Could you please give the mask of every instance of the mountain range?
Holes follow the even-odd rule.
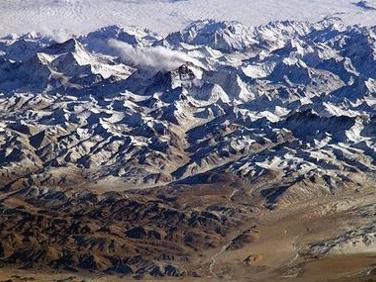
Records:
[[[110,26],[61,42],[39,33],[31,33],[20,36],[9,35],[0,39],[0,187],[7,205],[1,204],[4,213],[10,217],[9,208],[22,219],[18,231],[28,238],[25,222],[33,226],[41,223],[35,214],[27,216],[19,207],[33,205],[50,215],[45,220],[56,234],[62,229],[87,234],[100,227],[100,232],[119,234],[120,227],[105,226],[110,213],[114,220],[125,220],[126,238],[123,247],[95,243],[103,257],[82,254],[77,258],[68,252],[60,258],[56,253],[63,252],[62,245],[67,244],[72,250],[83,245],[88,247],[94,238],[78,239],[73,244],[67,236],[52,241],[60,248],[39,253],[22,253],[25,247],[15,235],[1,234],[0,254],[6,263],[23,262],[23,254],[32,261],[56,267],[77,268],[142,275],[200,275],[200,271],[183,271],[184,260],[190,256],[185,248],[211,248],[210,242],[223,242],[227,231],[239,225],[245,217],[239,203],[232,207],[225,196],[221,206],[202,205],[198,211],[170,195],[176,187],[212,187],[231,184],[212,197],[220,197],[224,189],[231,189],[229,198],[240,202],[254,195],[262,208],[269,210],[290,207],[312,199],[327,199],[339,193],[365,191],[375,183],[376,173],[376,27],[344,26],[332,18],[315,23],[287,21],[274,22],[250,28],[237,22],[222,22],[211,20],[193,22],[184,29],[163,37],[153,32],[132,27]],[[164,236],[164,251],[173,248],[179,258],[179,267],[170,262],[156,268],[154,256],[146,262],[135,255],[145,252],[134,239],[159,240]],[[312,244],[311,249],[315,255],[326,253],[344,240],[333,239],[329,242]],[[238,248],[244,237],[252,238],[258,234],[251,228],[226,248]],[[69,219],[58,223],[49,218],[58,211]],[[43,230],[34,233],[35,244],[43,247]],[[85,231],[72,228],[77,217],[87,225]],[[19,195],[25,203],[9,202],[9,195]],[[119,262],[120,249],[133,255]],[[170,229],[172,222],[178,226],[177,234]],[[360,237],[372,232],[364,227]],[[195,229],[207,227],[202,236]],[[183,250],[166,242],[184,245]],[[216,255],[210,265],[212,274]],[[16,228],[4,221],[6,228]],[[112,247],[116,255],[108,255]],[[80,209],[88,211],[80,215]]]
[[[238,23],[205,21],[193,23],[185,29],[162,38],[152,33],[113,26],[61,43],[53,42],[39,34],[28,34],[18,38],[5,37],[1,41],[0,81],[2,118],[1,133],[1,185],[9,189],[26,184],[39,186],[84,184],[83,179],[124,187],[148,187],[170,183],[200,181],[200,175],[231,173],[244,177],[251,181],[270,171],[278,172],[282,184],[318,176],[326,181],[327,188],[332,189],[349,181],[355,181],[353,175],[362,178],[372,177],[375,163],[375,93],[376,89],[375,28],[357,27],[343,27],[331,22],[315,23],[277,22],[251,29]],[[142,58],[134,61],[135,55]]]

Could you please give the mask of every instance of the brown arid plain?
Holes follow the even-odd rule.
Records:
[[[370,281],[376,277],[376,256],[373,248],[376,195],[371,186],[360,189],[349,186],[334,194],[324,192],[317,198],[317,184],[302,181],[290,187],[291,193],[285,193],[270,207],[259,194],[263,182],[251,184],[232,176],[212,177],[212,183],[196,185],[180,185],[122,192],[109,192],[101,193],[72,190],[60,191],[46,199],[39,197],[29,189],[8,193],[1,193],[1,242],[0,246],[1,266],[0,273],[1,281],[128,281],[133,280],[164,281],[168,280],[187,281]],[[304,189],[304,195],[297,193]]]

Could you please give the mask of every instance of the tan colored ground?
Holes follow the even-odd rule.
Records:
[[[247,206],[242,202],[248,202],[252,197],[245,199],[245,191],[237,190],[225,185],[203,185],[199,187],[185,187],[167,190],[166,195],[171,198],[177,197],[174,201],[177,206],[196,209],[212,205],[238,210],[240,214],[244,212],[244,216],[232,216],[241,221],[239,225],[232,227],[224,238],[211,237],[219,245],[206,249],[201,247],[195,252],[190,252],[191,259],[179,265],[184,269],[197,272],[200,276],[164,277],[158,278],[147,275],[140,278],[149,281],[162,281],[169,280],[190,281],[277,281],[319,282],[324,281],[376,281],[376,262],[376,254],[368,252],[354,253],[346,249],[342,255],[330,253],[318,256],[314,256],[309,253],[309,247],[313,242],[324,241],[334,238],[348,230],[356,230],[369,223],[375,218],[372,214],[376,200],[376,192],[371,188],[362,192],[349,191],[345,193],[309,201],[287,205],[282,204],[273,210],[265,209],[261,207]],[[22,270],[18,267],[6,264],[0,270],[0,281],[126,281],[135,280],[133,276],[109,275],[104,274],[99,271],[90,271],[68,272],[60,270],[53,270],[47,267],[39,266],[35,268]],[[19,198],[8,198],[2,202],[13,207],[23,204]],[[145,191],[142,197],[150,197],[154,192]],[[33,212],[33,207],[27,205],[23,207]],[[138,246],[142,246],[142,242],[133,241]],[[161,244],[162,249],[168,247]]]
[[[361,219],[355,216],[349,217],[348,210],[356,206],[360,207],[375,201],[375,193],[367,193],[357,198],[352,198],[346,195],[336,200],[330,199],[323,201],[312,202],[270,212],[261,212],[257,224],[257,232],[250,242],[238,250],[232,250],[226,251],[215,257],[216,262],[213,271],[215,277],[236,281],[338,281],[368,279],[374,277],[372,270],[376,267],[376,253],[333,255],[329,255],[319,259],[304,256],[308,243],[323,240],[334,237],[342,230],[354,228],[362,223]]]

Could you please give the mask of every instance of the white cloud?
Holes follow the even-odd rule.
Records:
[[[156,71],[167,71],[178,68],[178,67],[187,62],[189,62],[199,67],[204,68],[203,64],[198,60],[192,57],[185,53],[173,50],[171,50],[161,46],[151,47],[134,47],[126,43],[111,39],[108,43],[110,48],[112,48],[115,54],[126,64],[142,69],[150,69]]]

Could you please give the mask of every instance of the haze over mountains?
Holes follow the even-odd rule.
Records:
[[[289,0],[285,1],[265,0],[256,0],[251,2],[243,0],[228,1],[224,0],[136,0],[108,0],[104,1],[96,0],[3,0],[0,4],[0,35],[5,35],[9,33],[22,33],[32,30],[52,34],[59,39],[68,39],[73,34],[85,34],[101,27],[116,24],[124,26],[135,26],[152,30],[164,35],[183,28],[191,22],[211,18],[217,20],[237,20],[249,26],[263,25],[270,21],[283,20],[308,21],[314,22],[322,20],[327,17],[340,17],[347,25],[358,24],[371,26],[375,24],[374,19],[376,15],[376,1],[340,0],[333,1],[321,0]]]
[[[27,269],[58,271],[58,275],[75,272],[73,279],[105,277],[115,282],[121,275],[137,279],[171,277],[268,281],[280,281],[294,277],[300,281],[319,281],[329,277],[335,281],[351,281],[375,277],[373,254],[376,242],[374,229],[376,145],[376,28],[371,26],[343,25],[340,19],[329,18],[318,22],[278,21],[252,27],[237,22],[206,20],[192,22],[184,29],[162,36],[149,30],[113,25],[62,41],[40,32],[6,36],[0,39],[0,176],[0,264],[8,278],[15,279],[12,266],[21,267],[20,275],[30,275]],[[352,6],[371,12],[371,2]]]

